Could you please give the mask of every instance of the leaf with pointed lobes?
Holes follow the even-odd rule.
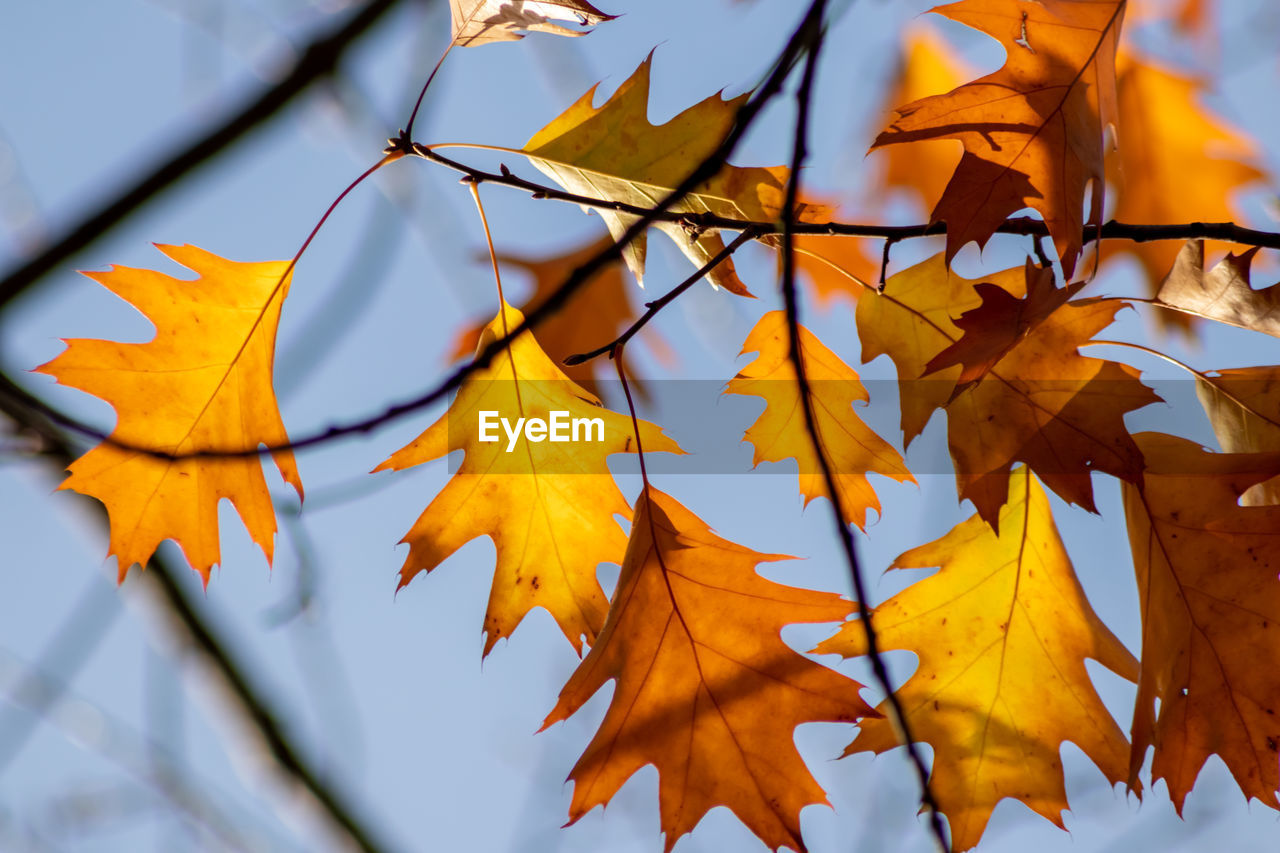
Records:
[[[1130,482],[1139,482],[1143,459],[1124,424],[1125,413],[1161,400],[1139,380],[1140,372],[1125,364],[1081,356],[1077,349],[1112,322],[1121,305],[1112,301],[1085,299],[1063,304],[1038,323],[1033,334],[1020,338],[980,378],[961,388],[947,405],[949,446],[956,473],[959,496],[972,501],[981,516],[994,526],[1008,490],[1009,470],[1015,462],[1024,462],[1063,499],[1096,513],[1090,475],[1100,471]],[[983,336],[983,329],[975,323],[965,334]]]
[[[1084,281],[1055,288],[1053,268],[1036,266],[1029,258],[1024,266],[1026,295],[1021,299],[992,283],[979,283],[974,287],[983,304],[962,314],[953,322],[964,333],[960,339],[929,361],[924,370],[927,374],[955,365],[963,365],[957,381],[957,393],[983,376],[1021,340],[1084,286]]]
[[[1255,147],[1242,133],[1216,119],[1196,102],[1204,85],[1201,81],[1122,53],[1119,62],[1118,94],[1123,136],[1117,157],[1109,159],[1109,177],[1116,201],[1113,217],[1119,221],[1155,224],[1238,220],[1238,207],[1230,202],[1233,194],[1265,178],[1265,174],[1252,164],[1257,158]],[[1123,250],[1138,258],[1153,294],[1179,256],[1179,245],[1173,240],[1124,244]],[[1158,312],[1160,323],[1186,330],[1191,324],[1190,316],[1175,312]]]
[[[580,655],[584,636],[591,644],[603,624],[608,605],[595,573],[600,562],[620,562],[627,542],[613,516],[631,517],[631,510],[606,467],[609,455],[636,451],[631,418],[601,407],[598,399],[568,380],[527,331],[462,385],[448,412],[417,438],[373,470],[401,470],[463,449],[466,453],[458,469],[401,541],[411,546],[397,588],[404,588],[419,572],[430,572],[466,543],[482,535],[492,538],[496,549],[496,567],[485,619],[485,657],[501,637],[509,637],[530,610],[539,606],[549,611]],[[552,412],[567,412],[569,419],[601,420],[603,431],[589,426],[579,439],[565,442],[507,437],[507,426],[493,429],[486,442],[479,428],[481,412],[493,412],[515,424],[520,417],[550,422]],[[480,346],[501,338],[524,319],[519,311],[507,305],[485,329]],[[655,425],[639,420],[645,452],[683,452]]]
[[[932,27],[917,20],[906,32],[904,53],[882,110],[884,123],[891,122],[895,106],[917,101],[932,94],[957,88],[972,75],[971,71]],[[921,140],[910,147],[891,146],[875,149],[874,161],[884,163],[876,195],[883,200],[890,189],[905,189],[915,196],[926,210],[941,196],[963,153],[963,147],[956,139]]]
[[[635,772],[651,762],[658,769],[661,824],[667,852],[715,806],[727,806],[766,846],[804,851],[798,815],[805,806],[827,802],[794,746],[794,728],[812,721],[850,722],[875,713],[859,696],[861,685],[789,649],[779,636],[787,624],[827,622],[846,618],[852,604],[836,595],[786,586],[759,577],[756,564],[790,558],[756,552],[718,537],[698,517],[668,495],[646,486],[639,496],[630,539],[608,620],[597,642],[564,687],[543,728],[575,714],[609,679],[617,683],[601,727],[569,775],[574,784],[570,824],[607,802]]]
[[[935,750],[929,788],[951,827],[953,852],[977,846],[995,806],[1004,798],[1015,798],[1063,829],[1062,811],[1068,808],[1059,749],[1066,740],[1078,745],[1113,784],[1124,781],[1129,743],[1096,692],[1084,664],[1091,657],[1124,678],[1137,680],[1139,663],[1094,612],[1078,580],[1053,519],[1045,491],[1023,465],[1011,476],[998,534],[978,515],[967,519],[938,540],[901,554],[889,569],[941,568],[873,609],[872,622],[882,649],[912,651],[919,659],[918,669],[896,693],[913,736]],[[845,753],[882,753],[901,744],[888,718],[866,720]],[[854,620],[813,651],[853,657],[868,653],[862,622]]]
[[[1230,453],[1280,451],[1280,365],[1220,370],[1197,378],[1197,394],[1222,449]],[[1241,506],[1280,505],[1280,479],[1265,481],[1250,488],[1240,497]]]
[[[907,446],[922,432],[935,411],[945,406],[951,399],[961,372],[959,367],[942,368],[925,376],[927,366],[933,358],[960,339],[963,333],[952,318],[981,305],[981,297],[975,287],[979,282],[990,283],[1014,296],[1022,295],[1026,285],[1025,267],[1010,268],[975,280],[966,279],[950,270],[942,253],[889,277],[882,293],[869,295],[858,302],[856,320],[864,363],[887,354],[895,364],[899,380],[902,431]]]
[[[223,497],[230,501],[270,564],[277,520],[258,456],[168,459],[116,446],[112,441],[175,455],[210,451],[237,452],[289,443],[274,396],[272,369],[279,314],[290,285],[289,262],[236,263],[192,246],[156,245],[166,256],[197,274],[195,280],[183,280],[150,270],[113,266],[110,271],[83,273],[138,309],[157,329],[153,339],[144,343],[75,339],[59,357],[35,369],[110,403],[118,417],[110,438],[73,462],[62,486],[102,501],[110,519],[110,555],[116,555],[121,583],[134,563],[144,567],[162,540],[173,539],[207,586],[212,566],[221,561],[217,507]],[[284,480],[302,496],[302,485],[292,453],[282,449],[271,454]]]
[[[1101,223],[1105,187],[1103,128],[1117,123],[1115,58],[1126,3],[1122,0],[963,0],[932,10],[994,37],[1006,47],[1007,62],[1000,70],[944,94],[929,96],[898,108],[898,117],[875,141],[872,148],[918,140],[958,139],[966,151],[931,215],[931,222],[947,222],[947,262],[967,243],[975,240],[981,248],[1009,215],[1028,206],[1040,212],[1052,236],[1066,276],[1070,278],[1083,245],[1083,207],[1086,188],[1092,183],[1090,223]]]
[[[1240,507],[1237,499],[1253,485],[1280,475],[1280,453],[1214,454],[1183,438],[1145,432],[1135,437],[1148,463],[1141,484],[1123,484],[1123,500],[1142,607],[1142,663],[1132,729],[1131,784],[1135,783],[1149,747],[1154,747],[1152,782],[1164,779],[1179,814],[1204,762],[1212,755],[1220,756],[1246,796],[1280,809],[1275,791],[1280,783],[1280,672],[1274,665],[1280,621],[1280,507]]]
[[[522,39],[525,32],[541,32],[573,37],[584,35],[591,30],[576,30],[553,22],[559,20],[573,20],[581,25],[592,26],[616,18],[600,11],[584,0],[450,0],[452,27],[452,44],[465,47]]]
[[[568,378],[593,394],[598,395],[597,375],[614,376],[612,363],[604,358],[569,366],[563,362],[568,356],[596,349],[627,328],[638,316],[629,295],[630,289],[621,261],[611,261],[604,266],[558,310],[538,324],[534,330],[534,338]],[[520,255],[497,253],[500,263],[527,271],[533,277],[534,293],[519,307],[524,314],[535,310],[560,288],[574,271],[614,244],[608,235],[584,245],[556,255],[534,258]],[[455,359],[473,356],[486,322],[461,331],[455,339],[452,355]],[[671,359],[670,350],[650,325],[641,336],[660,358]],[[645,383],[634,378],[631,383],[639,390]]]
[[[879,500],[866,475],[873,472],[900,482],[915,482],[900,453],[865,424],[854,411],[854,404],[868,402],[868,395],[857,374],[806,329],[800,328],[801,354],[809,381],[817,428],[824,453],[835,474],[846,521],[865,529],[867,510],[881,511]],[[742,439],[754,445],[753,465],[796,458],[799,469],[799,488],[806,506],[814,497],[830,497],[805,419],[795,368],[790,358],[790,341],[784,311],[774,311],[764,315],[749,334],[740,354],[755,352],[759,356],[740,371],[728,384],[723,393],[763,397],[766,408]]]
[[[726,101],[716,94],[689,108],[659,127],[648,123],[647,114],[652,53],[601,108],[592,107],[596,86],[526,143],[523,152],[533,165],[571,193],[650,208],[670,193],[712,155],[730,131],[748,94]],[[744,220],[772,222],[780,218],[789,171],[786,167],[748,168],[724,165],[718,173],[671,207],[671,212],[693,214],[707,213]],[[696,267],[701,268],[725,247],[719,233],[672,222],[658,222],[653,225],[668,235]],[[731,258],[724,260],[706,276],[714,284],[739,295],[751,295],[736,274]],[[627,245],[623,259],[642,283],[647,245],[644,233]],[[620,210],[598,209],[612,236],[618,240],[638,217]],[[800,221],[819,221],[830,211],[802,206],[797,212]]]
[[[1274,336],[1280,337],[1280,283],[1256,291],[1250,284],[1250,265],[1259,247],[1252,248],[1239,255],[1230,254],[1205,272],[1203,240],[1194,239],[1184,244],[1157,294],[1158,301],[1198,316]]]

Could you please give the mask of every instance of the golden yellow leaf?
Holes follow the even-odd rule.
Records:
[[[947,261],[964,245],[975,240],[981,248],[1007,216],[1028,206],[1042,214],[1069,278],[1083,246],[1083,205],[1086,187],[1093,182],[1089,222],[1101,223],[1104,198],[1103,127],[1116,124],[1115,58],[1125,7],[1124,0],[963,0],[933,10],[1000,40],[1008,59],[1000,70],[944,94],[923,98],[898,108],[898,117],[876,140],[873,147],[920,140],[959,139],[966,149],[930,220],[947,222]]]
[[[522,151],[534,166],[574,194],[646,207],[656,205],[694,171],[728,134],[747,95],[726,101],[714,94],[658,127],[649,123],[647,116],[651,54],[602,107],[592,107],[596,86],[531,139]],[[671,208],[675,213],[704,213],[755,221],[776,221],[783,206],[787,168],[726,167]],[[692,233],[677,223],[661,222],[654,225],[671,237],[696,267],[701,267],[725,247],[717,232]],[[707,275],[714,284],[741,295],[749,295],[729,258]],[[639,282],[643,280],[647,242],[643,234],[629,244],[623,256]],[[598,211],[616,240],[638,217],[621,211],[602,209]],[[810,219],[817,214],[801,210],[801,218]]]
[[[85,274],[137,308],[156,326],[155,338],[142,344],[80,339],[67,341],[68,350],[36,370],[109,402],[118,415],[110,440],[177,455],[205,451],[241,451],[289,443],[274,398],[272,367],[279,314],[289,286],[288,262],[236,263],[189,245],[156,247],[199,276],[185,281],[151,270],[120,267]],[[121,582],[133,564],[145,565],[163,539],[173,539],[207,585],[211,567],[221,561],[217,515],[219,500],[228,498],[270,563],[277,522],[258,457],[166,459],[103,442],[74,462],[62,486],[102,501],[110,518],[110,551],[117,559]],[[302,485],[290,450],[272,453],[282,477],[302,495]]]
[[[609,799],[638,770],[650,762],[658,768],[661,824],[667,852],[714,807],[726,806],[769,847],[803,850],[798,815],[804,806],[827,801],[794,746],[794,728],[803,722],[849,722],[874,713],[857,694],[861,685],[789,649],[778,636],[785,624],[827,622],[846,618],[851,604],[836,595],[785,586],[761,578],[753,569],[758,563],[788,558],[758,553],[715,536],[704,522],[672,498],[648,486],[639,496],[632,531],[609,618],[597,642],[567,683],[543,727],[568,718],[611,679],[617,683],[602,725],[569,775],[574,784],[570,824]]]
[[[868,508],[880,513],[880,503],[865,474],[873,472],[900,482],[915,482],[900,454],[855,414],[854,403],[866,403],[869,398],[856,373],[802,326],[800,331],[801,351],[811,389],[817,428],[825,455],[833,469],[847,521],[865,529]],[[724,393],[763,397],[768,405],[743,438],[754,445],[753,464],[796,458],[799,468],[799,489],[807,505],[815,497],[830,496],[806,425],[795,370],[789,358],[789,339],[784,311],[774,311],[764,315],[746,338],[741,354],[755,351],[759,355],[729,382]]]
[[[1142,663],[1132,729],[1131,782],[1137,778],[1149,747],[1154,747],[1152,781],[1164,779],[1179,813],[1205,761],[1213,754],[1221,757],[1246,796],[1280,809],[1275,792],[1280,784],[1280,670],[1271,665],[1280,646],[1280,507],[1240,507],[1237,499],[1251,486],[1280,474],[1280,454],[1214,454],[1183,438],[1146,432],[1135,437],[1148,463],[1141,485],[1123,484],[1124,507],[1137,576],[1142,623]]]
[[[1125,780],[1128,741],[1097,695],[1084,665],[1090,657],[1131,681],[1138,677],[1138,662],[1095,614],[1076,576],[1054,521],[1046,493],[1023,466],[1010,477],[1008,499],[1001,510],[998,536],[979,515],[962,522],[942,538],[900,555],[890,569],[940,568],[937,573],[914,584],[874,609],[871,619],[882,648],[910,650],[920,658],[917,670],[896,693],[914,737],[935,749],[930,788],[952,831],[952,851],[962,851],[977,846],[993,809],[1004,798],[1015,798],[1060,827],[1067,804],[1060,753],[1063,741],[1078,745],[1113,784]],[[885,752],[901,743],[888,719],[867,719],[846,752]],[[854,657],[868,653],[862,622],[852,621],[814,651]]]
[[[448,412],[408,445],[373,470],[400,470],[464,449],[463,463],[402,540],[411,547],[400,574],[401,589],[421,571],[429,572],[471,539],[487,534],[494,542],[498,558],[485,621],[485,656],[501,637],[509,637],[532,607],[547,609],[580,654],[584,636],[590,644],[603,624],[608,605],[595,573],[600,562],[620,562],[626,540],[613,516],[630,517],[630,509],[607,468],[608,455],[635,451],[631,418],[600,407],[599,399],[569,381],[527,332],[514,340],[509,348],[464,383]],[[551,424],[553,412],[563,412],[571,440],[558,442],[545,429],[539,439],[515,425],[519,417]],[[521,323],[524,315],[506,304],[502,312],[486,327],[479,344],[484,347]],[[680,452],[679,447],[652,424],[640,421],[645,452]],[[587,424],[574,440],[575,420],[601,420],[599,431]],[[483,411],[493,428],[482,433],[480,426]],[[514,440],[506,433],[510,426],[518,433]],[[504,427],[495,418],[509,419]]]

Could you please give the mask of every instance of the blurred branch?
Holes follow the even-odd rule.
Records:
[[[314,770],[269,705],[262,690],[254,684],[245,668],[202,615],[179,579],[184,570],[158,552],[151,559],[147,570],[134,575],[148,587],[180,646],[205,662],[211,686],[226,700],[226,707],[245,724],[242,729],[257,741],[258,752],[271,757],[290,793],[310,804],[337,836],[345,838],[351,846],[366,851],[388,850],[341,794]],[[39,410],[23,403],[33,399],[0,372],[0,410],[24,428],[41,433],[50,451],[45,457],[59,469],[65,469],[78,455],[64,436]],[[92,502],[104,524],[107,518],[100,504]]]
[[[220,153],[260,124],[272,117],[319,78],[332,72],[353,43],[402,0],[369,0],[364,6],[343,24],[313,40],[279,82],[256,97],[207,133],[167,157],[156,155],[151,160],[160,162],[151,172],[86,214],[39,254],[8,273],[0,284],[0,311],[47,273],[61,266],[75,254],[102,237],[155,197],[209,159]]]

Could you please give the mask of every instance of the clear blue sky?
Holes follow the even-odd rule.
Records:
[[[660,851],[654,770],[639,772],[607,808],[562,831],[571,789],[561,784],[605,711],[607,689],[569,722],[533,736],[577,660],[548,615],[537,611],[480,666],[481,625],[494,558],[491,543],[480,539],[393,598],[404,548],[395,545],[448,476],[443,462],[395,475],[364,474],[431,422],[433,411],[299,457],[309,508],[281,532],[272,572],[225,504],[221,516],[224,556],[203,603],[315,758],[402,850]],[[182,848],[213,843],[177,822],[146,778],[148,753],[132,737],[145,734],[189,770],[189,784],[235,822],[251,849],[309,849],[316,841],[308,818],[284,809],[249,756],[242,755],[198,669],[173,660],[151,608],[102,561],[106,539],[43,465],[3,454],[0,473],[0,761],[0,848],[102,851]],[[50,0],[11,4],[0,16],[0,262],[5,269],[103,193],[123,184],[177,141],[198,133],[270,80],[283,59],[344,3],[301,0]],[[240,261],[289,257],[332,198],[376,157],[448,36],[445,2],[403,8],[361,45],[333,88],[319,89],[56,273],[0,323],[0,361],[10,373],[32,368],[60,352],[59,338],[145,339],[150,324],[75,270],[118,264],[176,271],[149,243],[191,243]],[[360,190],[335,215],[298,268],[281,327],[278,381],[284,421],[295,435],[367,414],[428,389],[443,372],[457,325],[496,306],[473,206],[454,175],[420,162],[403,162]],[[656,46],[650,119],[657,123],[722,88],[731,96],[755,85],[803,7],[792,0],[598,3],[625,16],[578,40],[535,36],[518,43],[453,52],[435,83],[416,138],[518,147],[598,79],[606,95]],[[1219,761],[1210,761],[1180,823],[1159,786],[1141,806],[1107,783],[1075,747],[1065,746],[1070,836],[1010,801],[996,809],[984,851],[1193,851],[1210,843],[1238,851],[1275,849],[1276,814],[1244,803]],[[902,29],[929,3],[838,2],[820,73],[809,187],[856,197],[875,161],[863,160]],[[763,570],[780,582],[848,591],[824,502],[802,513],[790,465],[737,476],[663,476],[658,482],[726,537],[758,550],[807,556]],[[834,806],[804,812],[805,837],[814,851],[930,850],[902,754],[832,761],[853,733],[849,726],[808,725],[796,740]],[[777,302],[765,253],[742,253],[739,266],[758,303],[698,287],[658,321],[683,376],[727,381],[746,331]],[[1272,174],[1280,173],[1280,124],[1266,104],[1275,91],[1277,19],[1264,0],[1226,4],[1229,49],[1201,61],[1229,71],[1211,104],[1256,139]],[[1137,653],[1137,600],[1115,485],[1098,481],[1103,520],[1057,506],[1069,551],[1101,617]],[[878,574],[900,551],[940,536],[962,517],[951,477],[937,474],[912,487],[874,478],[886,511],[859,546],[879,601],[897,588]],[[483,192],[500,249],[547,255],[597,235],[600,222],[575,208],[489,187]],[[31,721],[8,697],[26,665],[39,661],[71,690],[10,757],[13,740]],[[1198,349],[1174,348],[1202,368],[1277,362],[1275,342],[1222,331]],[[733,160],[770,166],[788,160],[790,99],[775,104]],[[860,367],[848,302],[808,324],[867,379],[893,377],[887,360]],[[715,810],[677,850],[759,850],[759,845],[725,809]],[[647,293],[658,294],[688,275],[687,262],[656,232],[651,238]],[[23,381],[62,408],[109,426],[109,408],[40,376]],[[1093,666],[1101,693],[1127,731],[1134,688]],[[944,27],[976,68],[998,67],[1000,49],[979,35]],[[316,584],[312,610],[280,626],[271,617],[295,598],[302,576]],[[908,460],[938,459],[945,433],[937,417]],[[1095,290],[1132,293],[1131,268],[1117,264]],[[983,261],[998,269],[1022,247],[997,240]],[[830,633],[823,627],[788,630],[785,637],[800,649]],[[1245,203],[1254,225],[1275,230],[1260,193]],[[887,214],[901,222],[919,221],[925,212],[903,203]],[[895,268],[939,247],[898,247]],[[1115,334],[1142,335],[1144,321],[1131,311]],[[91,648],[83,667],[67,667],[77,637]],[[1158,31],[1145,42],[1174,56],[1180,47]],[[660,377],[671,369],[642,357],[636,369]],[[911,655],[891,656],[900,678],[911,672]],[[508,166],[536,179],[533,169],[508,157]],[[141,778],[112,759],[140,762]],[[856,661],[840,670],[869,680]],[[1179,421],[1207,437],[1191,414]],[[744,405],[739,430],[755,417]]]

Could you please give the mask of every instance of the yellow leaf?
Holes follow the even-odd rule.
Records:
[[[157,246],[167,256],[198,274],[196,280],[182,280],[149,270],[120,267],[85,274],[130,303],[156,325],[156,336],[144,344],[79,339],[67,341],[68,350],[36,370],[105,400],[115,408],[118,420],[110,439],[171,454],[249,450],[289,442],[273,396],[272,367],[279,314],[290,285],[287,262],[236,263],[191,246]],[[74,462],[62,487],[95,497],[105,505],[110,519],[110,554],[116,555],[121,582],[133,564],[145,565],[163,539],[174,539],[207,585],[211,567],[221,561],[217,515],[219,500],[228,498],[270,563],[277,522],[258,457],[166,459],[102,443]],[[272,453],[283,478],[302,495],[302,486],[291,451]]]
[[[1138,677],[1138,662],[1094,613],[1076,576],[1057,529],[1044,490],[1023,466],[1012,475],[997,534],[979,515],[969,518],[938,540],[900,555],[890,569],[940,568],[938,572],[895,595],[871,613],[881,648],[909,650],[919,657],[919,668],[897,692],[913,736],[935,750],[929,788],[951,827],[953,851],[967,850],[978,844],[993,809],[1004,798],[1015,798],[1062,828],[1061,812],[1068,808],[1059,749],[1065,740],[1077,744],[1113,784],[1125,778],[1128,741],[1095,692],[1084,663],[1090,657],[1131,681]],[[846,753],[888,751],[900,742],[888,719],[867,719]],[[814,651],[851,657],[867,654],[863,624],[853,620]]]
[[[600,728],[570,774],[574,787],[570,824],[609,799],[638,770],[650,762],[658,768],[661,823],[667,852],[714,807],[727,806],[769,847],[804,851],[798,815],[804,806],[827,801],[798,754],[793,739],[797,724],[819,721],[849,722],[874,713],[857,695],[861,685],[789,649],[778,636],[785,624],[826,622],[846,618],[851,604],[833,594],[788,587],[761,578],[753,569],[758,563],[788,558],[756,552],[715,536],[704,522],[672,498],[648,486],[639,496],[631,536],[608,620],[597,643],[569,680],[543,727],[570,717],[609,680],[617,680],[611,703]]]
[[[848,522],[865,529],[868,508],[880,513],[880,503],[865,474],[872,471],[900,482],[915,482],[898,451],[872,430],[853,412],[855,403],[867,403],[868,396],[856,373],[802,326],[800,331],[801,351],[811,389],[817,428],[825,455],[833,469]],[[758,396],[767,401],[766,409],[743,437],[755,446],[753,464],[795,458],[799,467],[799,488],[806,505],[815,497],[830,496],[806,425],[795,370],[789,358],[789,339],[784,312],[774,311],[763,316],[747,337],[741,353],[755,352],[760,354],[731,380],[723,393]]]
[[[464,383],[448,412],[408,445],[373,470],[401,470],[463,449],[466,453],[456,473],[425,510],[403,540],[411,549],[399,575],[401,589],[421,571],[430,572],[461,546],[483,534],[493,539],[498,558],[484,625],[486,656],[500,638],[510,636],[530,609],[541,606],[551,613],[572,645],[581,653],[583,636],[591,644],[604,621],[608,604],[595,576],[599,563],[621,561],[626,539],[613,516],[631,517],[630,509],[607,468],[608,455],[636,451],[631,418],[602,408],[597,398],[569,381],[527,332]],[[538,439],[523,431],[513,441],[496,419],[505,417],[512,426],[520,417],[551,423],[554,412],[564,412],[571,440],[557,443],[549,433]],[[523,321],[523,314],[507,305],[486,328],[479,343],[483,348]],[[679,447],[652,424],[640,421],[645,452],[680,452]],[[484,441],[479,422],[484,411],[493,428],[494,441]],[[586,424],[575,440],[573,421],[601,421],[600,429]]]
[[[652,54],[601,108],[592,107],[596,86],[525,144],[524,153],[536,167],[568,191],[593,198],[650,207],[669,194],[711,154],[729,132],[747,95],[727,101],[715,94],[657,127],[646,119]],[[726,166],[670,209],[677,213],[704,213],[755,221],[775,221],[781,213],[788,171],[785,167],[747,168]],[[677,223],[661,222],[654,225],[671,237],[696,267],[701,267],[725,247],[717,232],[692,233]],[[749,295],[729,258],[707,275],[711,282],[739,295]],[[643,280],[647,242],[643,234],[629,244],[623,256],[639,282]],[[637,218],[628,213],[600,208],[599,212],[616,241]],[[814,214],[801,211],[801,218],[810,219]]]

